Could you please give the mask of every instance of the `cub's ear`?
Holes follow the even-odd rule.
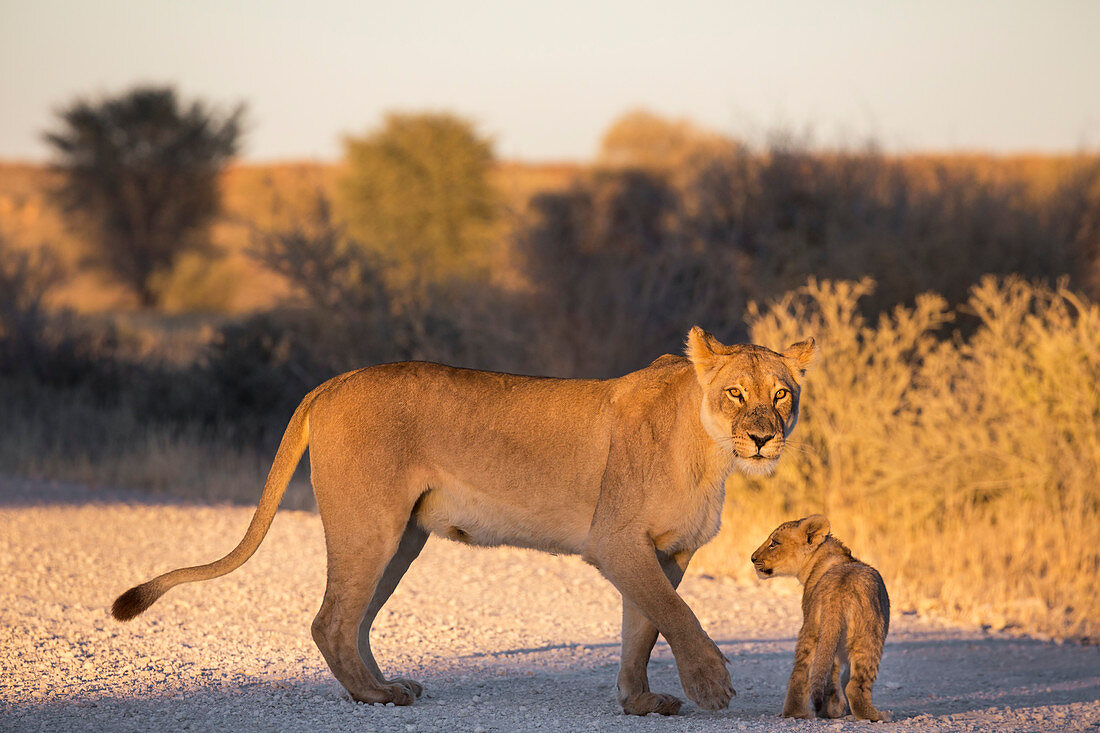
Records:
[[[713,368],[717,365],[717,357],[727,351],[726,347],[722,344],[709,333],[697,325],[692,327],[687,336],[685,353],[694,366],[698,377],[702,379]]]
[[[802,529],[806,535],[808,544],[815,546],[820,545],[828,535],[830,531],[830,524],[827,518],[821,514],[813,514],[799,521]]]
[[[816,345],[815,341],[812,337],[790,345],[782,356],[790,368],[794,372],[800,377],[804,375],[807,370],[812,364],[816,355]]]

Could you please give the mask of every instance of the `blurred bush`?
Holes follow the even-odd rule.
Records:
[[[601,172],[563,192],[540,195],[532,201],[530,223],[518,233],[516,245],[533,288],[530,295],[533,358],[543,372],[561,376],[610,377],[642,366],[663,352],[679,350],[689,326],[699,322],[725,334],[737,333],[745,301],[744,262],[736,249],[689,238],[681,225],[679,193],[661,177],[644,171]]]
[[[338,187],[340,211],[356,241],[396,265],[391,274],[406,280],[418,278],[432,281],[457,276],[468,277],[485,269],[497,214],[498,195],[488,179],[494,159],[490,141],[477,135],[472,124],[454,115],[443,113],[389,114],[382,128],[359,138],[348,137],[345,141],[346,172]]]
[[[315,359],[337,373],[373,363],[404,360],[434,360],[462,366],[517,371],[529,366],[517,329],[529,327],[529,305],[521,294],[510,293],[464,271],[430,280],[418,273],[391,274],[404,265],[370,249],[351,236],[345,226],[336,219],[325,193],[317,190],[311,210],[279,227],[253,230],[252,255],[283,276],[294,286],[298,314],[296,323],[284,322],[290,331],[316,320],[318,327],[309,327],[308,340]]]
[[[716,156],[726,156],[740,148],[735,142],[721,135],[700,127],[687,119],[671,120],[641,108],[627,112],[616,120],[602,136],[596,166],[607,169],[635,169],[661,173],[672,173],[689,168],[693,162]]]
[[[234,309],[241,279],[248,275],[229,259],[216,253],[185,252],[179,255],[169,269],[160,271],[152,277],[150,286],[157,294],[158,306],[164,313],[228,313]]]
[[[1062,276],[1092,296],[1100,292],[1100,159],[1084,157],[1060,164],[1051,181],[1032,171],[962,159],[891,158],[872,150],[825,153],[811,150],[780,136],[765,150],[755,151],[681,123],[635,112],[614,125],[604,142],[603,163],[568,189],[535,196],[514,237],[514,248],[530,285],[539,340],[533,353],[551,373],[574,376],[611,376],[645,364],[656,354],[677,349],[687,328],[697,322],[733,337],[744,337],[743,310],[748,300],[767,301],[802,285],[809,277],[856,280],[873,276],[879,287],[859,300],[860,313],[873,317],[930,291],[939,292],[951,307],[964,302],[972,285],[986,275],[1015,275],[1052,284]],[[964,317],[959,326],[967,331],[975,322]]]
[[[59,257],[47,246],[25,249],[11,247],[4,236],[0,235],[0,375],[60,387],[72,386],[85,382],[95,370],[96,353],[113,347],[117,335],[109,328],[92,331],[82,328],[70,312],[48,307],[49,296],[67,278],[67,270]]]
[[[29,371],[36,374],[41,372],[48,347],[47,323],[51,320],[45,301],[48,295],[65,277],[59,260],[49,248],[43,246],[33,250],[11,248],[4,237],[0,237],[0,364],[7,370]]]

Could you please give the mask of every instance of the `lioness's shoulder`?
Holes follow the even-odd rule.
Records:
[[[689,361],[684,355],[665,354],[656,358],[647,368],[658,368],[674,366],[685,366]]]
[[[628,397],[632,400],[640,400],[659,399],[663,396],[667,396],[670,389],[676,389],[682,386],[682,378],[689,374],[694,381],[694,373],[687,357],[666,354],[659,357],[645,367],[610,381],[614,384],[614,396],[619,397]]]

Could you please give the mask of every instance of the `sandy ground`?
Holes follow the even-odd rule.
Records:
[[[324,550],[319,517],[305,512],[282,511],[261,549],[242,569],[221,579],[174,589],[142,617],[126,625],[111,620],[106,610],[116,594],[162,570],[212,560],[235,545],[252,514],[249,508],[200,506],[138,494],[15,480],[0,482],[0,730],[467,731],[585,730],[676,731],[866,730],[871,724],[852,721],[791,721],[778,717],[800,620],[797,587],[784,581],[749,586],[693,574],[682,584],[683,595],[729,658],[737,696],[725,712],[702,712],[689,703],[676,718],[623,716],[614,698],[620,614],[618,595],[594,570],[577,560],[517,550],[476,550],[433,538],[376,623],[372,646],[385,672],[421,680],[426,695],[409,708],[353,704],[331,676],[308,631],[323,592]],[[904,730],[1100,730],[1100,649],[1005,637],[902,615],[894,617],[875,695],[877,705],[899,720],[876,728]],[[653,689],[682,695],[668,647],[661,641],[650,666]]]

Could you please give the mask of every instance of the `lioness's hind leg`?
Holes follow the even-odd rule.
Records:
[[[378,678],[391,683],[405,685],[417,698],[422,695],[422,687],[418,682],[403,678],[386,679],[379,668],[371,650],[369,636],[373,622],[382,608],[394,591],[405,573],[421,551],[430,534],[420,527],[415,517],[410,517],[395,553],[389,562],[375,590],[364,617],[359,627],[358,638],[358,647],[360,655],[366,665]]]
[[[328,562],[328,580],[324,600],[312,626],[312,636],[334,675],[354,699],[361,702],[409,705],[416,697],[410,686],[387,682],[375,664],[368,666],[359,652],[359,629],[387,567],[397,551],[404,534],[412,507],[403,508],[392,495],[384,498],[376,493],[350,489],[346,480],[340,484],[318,487],[315,470],[315,489],[325,531]]]

